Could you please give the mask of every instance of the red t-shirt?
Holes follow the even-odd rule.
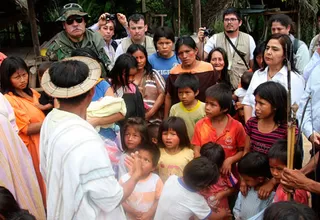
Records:
[[[245,131],[241,123],[232,118],[229,114],[228,117],[228,122],[222,133],[218,137],[216,134],[216,129],[212,125],[211,118],[206,117],[198,121],[195,126],[194,135],[192,140],[192,144],[196,146],[201,146],[209,142],[214,142],[221,145],[225,152],[226,158],[233,156],[237,153],[239,149],[244,148],[246,135]]]

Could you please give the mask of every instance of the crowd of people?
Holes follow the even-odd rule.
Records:
[[[146,35],[148,27],[142,14],[133,14],[127,19],[121,12],[115,15],[103,13],[96,24],[87,29],[88,14],[78,4],[70,3],[64,6],[58,19],[64,28],[51,43],[47,50],[49,61],[41,64],[38,69],[38,75],[42,90],[38,91],[28,86],[30,72],[24,60],[19,57],[0,55],[0,219],[65,219],[133,219],[137,220],[204,219],[280,219],[318,219],[319,207],[319,178],[305,175],[318,172],[320,138],[318,98],[319,90],[320,47],[315,45],[319,36],[314,38],[309,51],[306,44],[293,36],[294,24],[289,16],[280,14],[270,17],[271,36],[264,42],[256,43],[250,35],[239,30],[243,19],[236,8],[227,8],[223,14],[224,31],[209,37],[204,36],[205,28],[200,28],[196,40],[190,36],[183,36],[176,39],[170,27],[157,27],[152,38]],[[293,170],[288,168],[288,123],[294,123],[295,131]],[[313,145],[312,158],[303,168],[303,145],[300,129]],[[128,36],[121,39],[114,39],[116,20],[125,28]],[[287,104],[299,104],[295,122],[288,122],[291,111]],[[292,89],[288,92],[288,83]]]

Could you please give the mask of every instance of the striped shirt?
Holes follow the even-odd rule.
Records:
[[[154,105],[156,101],[160,94],[164,94],[165,88],[165,82],[162,76],[155,70],[154,69],[151,77],[149,74],[144,76],[140,83],[139,87],[143,97],[144,105],[146,109],[147,113]],[[161,107],[149,120],[150,123],[156,123],[160,124],[161,122],[163,117],[163,113]]]
[[[273,144],[279,139],[286,139],[287,137],[287,124],[280,124],[276,129],[269,133],[263,133],[258,130],[258,118],[256,117],[251,117],[247,122],[245,126],[245,130],[247,134],[250,138],[250,143],[251,151],[255,152],[259,152],[264,154],[268,154],[269,151]],[[298,130],[296,128],[296,135],[298,134]]]

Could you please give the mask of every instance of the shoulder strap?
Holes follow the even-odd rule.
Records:
[[[298,50],[302,43],[301,44],[300,40],[296,39],[295,37],[294,39],[293,46],[293,50],[294,54],[296,54]]]
[[[113,40],[112,39],[111,46],[114,48],[115,52],[118,46],[117,42]]]
[[[232,42],[228,36],[224,33],[225,36],[229,43],[233,48],[236,53],[237,53],[244,63],[246,67],[248,70],[250,69],[246,61],[245,61],[243,52],[240,52]]]

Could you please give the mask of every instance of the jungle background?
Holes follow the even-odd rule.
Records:
[[[319,30],[317,26],[316,15],[319,8],[319,4],[320,0],[229,0],[106,0],[36,0],[34,1],[40,44],[47,41],[62,29],[61,24],[54,21],[58,18],[60,9],[67,3],[74,2],[80,4],[87,13],[91,16],[87,26],[92,24],[97,21],[100,15],[104,12],[115,13],[119,12],[124,13],[127,17],[134,13],[143,13],[148,19],[149,31],[151,35],[154,28],[160,25],[160,19],[152,18],[152,24],[150,19],[153,14],[167,14],[164,18],[164,25],[173,28],[177,36],[179,35],[178,18],[178,10],[180,7],[180,35],[192,34],[196,32],[195,24],[200,18],[195,16],[196,5],[201,4],[201,25],[209,28],[217,33],[223,30],[222,13],[226,8],[231,6],[244,9],[259,6],[258,8],[277,8],[283,11],[295,11],[300,13],[295,13],[289,14],[295,22],[300,15],[300,38],[309,45],[312,38]],[[0,48],[10,46],[32,46],[32,42],[28,15],[25,11],[26,0],[1,0],[0,9]],[[250,29],[246,28],[246,25],[242,25],[242,30],[249,33],[258,41],[262,38],[261,34],[267,25],[264,16],[255,14],[251,16],[248,22]],[[12,15],[12,18],[4,18],[4,14],[8,14],[9,9],[20,11],[19,15]],[[125,32],[118,24],[117,29],[117,37],[121,37]]]

